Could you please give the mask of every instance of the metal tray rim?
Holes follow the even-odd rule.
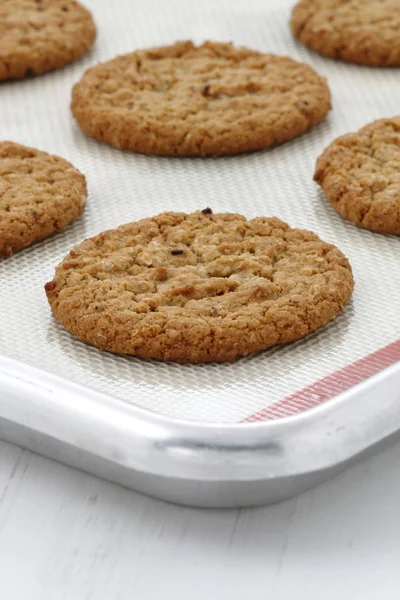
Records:
[[[373,446],[395,434],[400,428],[400,361],[325,403],[298,414],[277,420],[258,423],[212,424],[171,418],[119,400],[4,356],[0,356],[0,439],[15,443],[89,472],[156,497],[184,504],[200,506],[242,506],[274,502],[294,495],[324,479]]]

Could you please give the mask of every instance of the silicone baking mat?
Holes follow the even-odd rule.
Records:
[[[85,0],[97,22],[99,34],[93,51],[77,64],[34,79],[0,84],[0,136],[63,156],[73,162],[87,177],[89,193],[86,215],[64,232],[0,262],[0,352],[74,381],[166,415],[204,421],[231,422],[279,417],[307,408],[399,359],[400,239],[364,231],[342,220],[328,205],[312,179],[316,157],[333,138],[377,118],[399,113],[400,69],[370,69],[324,59],[297,44],[292,38],[288,24],[292,2],[271,0],[202,0],[145,0]],[[227,364],[191,365],[166,364],[102,353],[74,339],[52,319],[43,289],[44,283],[52,278],[54,268],[74,244],[105,229],[168,210],[191,211],[209,206],[216,211],[235,211],[250,217],[277,215],[291,225],[311,229],[327,241],[337,244],[352,262],[356,284],[354,296],[344,313],[326,328],[297,343],[274,349]],[[260,50],[289,55],[308,63],[328,78],[333,97],[333,110],[322,124],[296,140],[263,152],[222,159],[165,159],[122,152],[87,138],[76,126],[69,111],[70,90],[87,66],[136,48],[171,43],[179,39],[234,41]]]

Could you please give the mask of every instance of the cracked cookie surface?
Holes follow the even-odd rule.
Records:
[[[88,50],[95,40],[96,30],[93,20],[89,11],[76,1],[72,0],[0,0],[0,81],[9,79],[22,78],[29,75],[37,75],[63,66],[76,60]]]
[[[118,147],[148,154],[178,156],[209,156],[226,155],[257,150],[289,140],[303,133],[322,120],[330,109],[330,93],[326,81],[309,66],[284,57],[261,53],[227,43],[207,42],[197,47],[190,42],[179,42],[171,46],[141,50],[114,59],[89,69],[74,87],[72,97],[72,111],[82,130],[90,136]]]
[[[66,160],[13,142],[0,142],[0,257],[9,256],[15,251],[62,230],[83,212],[87,194],[85,177]]]
[[[366,65],[375,66],[400,66],[400,0],[300,0],[292,11],[291,26],[294,36],[310,48],[326,56]]]
[[[365,228],[378,232],[400,235],[400,116],[389,119],[380,119],[362,128],[357,132],[344,135],[333,141],[318,159],[314,179],[322,187],[328,200],[337,211],[345,218]]]
[[[170,212],[119,227],[87,240],[75,247],[57,268],[54,279],[44,287],[54,316],[70,333],[102,350],[164,360],[194,363],[214,361],[229,361],[244,355],[301,338],[324,325],[342,311],[353,290],[353,280],[351,268],[345,256],[333,245],[323,242],[314,233],[291,228],[279,219],[259,217],[251,220],[237,214],[212,214],[210,209],[190,214]]]

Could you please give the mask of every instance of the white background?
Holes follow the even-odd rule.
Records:
[[[0,600],[217,600],[303,600],[399,600],[400,583],[400,443],[350,469],[329,482],[297,498],[275,506],[252,509],[217,511],[182,508],[153,500],[0,442]]]

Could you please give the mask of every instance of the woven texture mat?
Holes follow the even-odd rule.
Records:
[[[99,33],[95,48],[83,60],[64,69],[34,79],[0,84],[0,138],[23,143],[67,158],[88,177],[89,196],[86,214],[65,232],[0,261],[0,352],[74,381],[166,415],[204,421],[238,422],[400,338],[399,300],[400,296],[400,239],[364,231],[342,220],[327,203],[312,179],[315,160],[325,146],[338,135],[356,129],[370,121],[399,113],[400,69],[373,69],[326,60],[294,42],[288,24],[292,2],[269,0],[217,0],[197,2],[186,0],[114,0],[85,0],[97,22]],[[232,364],[192,366],[160,363],[102,353],[74,339],[52,319],[42,285],[52,278],[54,268],[74,244],[103,230],[168,210],[191,211],[209,206],[215,211],[237,211],[248,216],[278,216],[293,226],[312,229],[325,240],[334,243],[350,258],[356,282],[354,297],[344,313],[324,329],[302,341],[240,360]],[[261,153],[221,159],[164,159],[124,153],[87,138],[74,123],[69,110],[70,90],[87,66],[137,48],[170,43],[178,39],[233,41],[256,49],[289,55],[308,63],[328,78],[333,97],[333,111],[319,127],[291,142]]]

